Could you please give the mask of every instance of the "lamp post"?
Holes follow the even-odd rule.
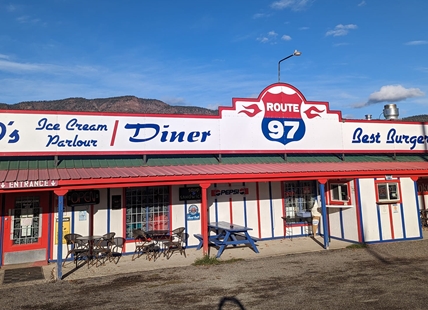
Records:
[[[292,54],[282,59],[278,62],[278,82],[280,82],[280,63],[285,60],[293,56],[300,56],[301,54],[301,52],[297,50],[295,50]]]

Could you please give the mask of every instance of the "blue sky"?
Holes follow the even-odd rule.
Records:
[[[375,118],[383,118],[382,112],[384,104],[397,103],[401,117],[428,113],[428,23],[427,19],[428,1],[414,0],[253,0],[158,0],[154,1],[128,0],[119,1],[107,0],[45,0],[41,1],[21,0],[0,1],[0,102],[10,104],[25,101],[62,99],[71,97],[100,98],[129,95],[161,100],[172,105],[184,105],[214,108],[231,105],[233,97],[255,97],[266,87],[278,81],[278,61],[298,50],[303,54],[281,61],[280,80],[298,88],[309,101],[328,101],[332,110],[340,110],[345,117],[362,118],[369,113]]]

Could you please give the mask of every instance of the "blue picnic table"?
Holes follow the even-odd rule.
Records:
[[[228,246],[246,245],[247,243],[256,253],[260,253],[259,252],[255,243],[259,239],[249,235],[249,231],[253,229],[252,228],[239,225],[223,221],[213,222],[209,223],[208,228],[211,233],[209,237],[209,243],[219,248],[216,257],[219,258],[222,254],[225,248]],[[202,246],[202,238],[198,238],[200,241],[198,248],[199,250]]]

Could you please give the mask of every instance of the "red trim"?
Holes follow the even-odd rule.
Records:
[[[219,152],[218,150],[204,150],[194,151],[190,150],[182,151],[175,150],[155,151],[146,151],[142,152],[141,150],[135,151],[107,151],[91,151],[81,152],[83,151],[43,152],[32,151],[24,152],[2,152],[1,156],[35,156],[58,155],[136,155],[172,155],[176,154],[180,155],[185,154],[215,154]],[[334,153],[355,154],[379,154],[379,150],[344,150],[340,149],[322,150],[314,150],[287,149],[287,153],[294,154],[330,154]],[[278,150],[262,150],[258,151],[252,150],[240,150],[239,153],[244,154],[278,154]],[[400,153],[405,154],[424,154],[427,152],[423,150],[400,150]],[[236,154],[237,150],[222,150],[221,154]],[[397,153],[397,150],[382,150],[382,153],[388,154],[393,153]]]
[[[258,230],[258,237],[261,238],[261,222],[260,205],[259,184],[257,181],[256,186],[256,194],[257,208],[257,212]]]
[[[395,239],[394,230],[393,220],[392,213],[392,205],[390,204],[388,205],[389,213],[390,227],[392,239]]]
[[[172,217],[173,219],[172,212],[172,195],[169,195],[169,204],[168,208],[169,220],[170,233],[173,229],[173,224]],[[172,193],[172,186],[169,186],[169,192]],[[187,211],[186,209],[185,211]],[[185,213],[186,215],[186,212]]]
[[[123,221],[122,221],[124,225],[122,227],[122,236],[125,236],[125,240],[126,238],[126,196],[125,198],[126,191],[124,187],[122,190],[122,217]],[[132,242],[134,242],[133,239]]]
[[[54,211],[52,211],[49,216],[51,227],[50,225],[51,230],[49,231],[48,236],[49,240],[52,240],[51,245],[51,247],[49,251],[50,252],[50,256],[46,259],[50,260],[53,259],[54,248],[56,247],[55,242],[55,235],[54,237],[55,231],[55,215]],[[53,200],[53,210],[55,210],[55,205],[57,206],[58,204],[55,198]],[[72,227],[70,222],[70,229]],[[64,208],[65,210],[65,205]]]
[[[116,135],[119,121],[117,120],[116,119],[112,135],[110,146],[114,146]]]
[[[305,227],[309,226],[309,224],[305,223],[290,223],[286,225],[289,227]]]
[[[378,204],[385,204],[398,203],[398,204],[402,202],[401,182],[399,178],[395,178],[397,179],[387,180],[384,179],[380,180],[375,180],[374,186],[375,184],[376,202]],[[397,184],[398,188],[399,196],[400,196],[398,200],[392,200],[394,201],[388,200],[384,200],[380,201],[379,198],[378,188],[378,184],[386,184],[384,183],[389,184],[387,183],[392,183]]]
[[[354,185],[355,193],[354,197],[355,201],[355,207],[357,222],[358,242],[361,243],[363,239],[362,234],[361,224],[361,220],[359,206],[359,201],[357,189],[357,181],[358,180],[354,179]]]
[[[229,199],[229,205],[230,219],[230,223],[233,223],[233,201],[231,196]]]
[[[343,205],[343,206],[348,204],[351,203],[351,194],[350,196],[351,191],[350,187],[349,180],[343,181],[345,180],[329,180],[327,184],[328,202],[328,204],[333,205]],[[347,189],[348,196],[348,200],[347,201],[343,201],[333,200],[331,192],[332,192],[331,185],[346,185]]]
[[[46,259],[49,257],[47,252],[48,248],[49,229],[48,225],[49,221],[49,192],[45,192],[43,193],[38,193],[39,198],[41,222],[41,234],[36,243],[28,244],[24,244],[14,245],[10,237],[11,222],[12,216],[9,216],[9,210],[14,209],[15,205],[15,198],[18,196],[26,196],[22,193],[16,193],[5,196],[5,212],[4,217],[5,221],[3,239],[3,253],[10,252],[15,252],[32,250],[41,249],[46,249]],[[53,230],[55,226],[55,222],[53,222]]]
[[[89,212],[90,210],[89,215],[89,235],[93,235],[94,233],[94,205],[92,205],[94,204],[90,205]]]
[[[281,184],[281,199],[282,211],[283,217],[286,217],[286,211],[285,202],[284,191],[285,186],[283,181],[279,184]],[[283,221],[283,232],[284,238],[286,235],[286,223],[284,219]]]

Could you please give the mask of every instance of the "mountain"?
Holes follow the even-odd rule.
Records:
[[[11,104],[0,103],[0,110],[38,110],[61,111],[104,112],[134,113],[149,114],[185,114],[190,115],[194,114],[199,115],[218,115],[218,110],[213,110],[205,108],[193,106],[172,106],[162,101],[155,99],[144,99],[133,96],[122,96],[118,97],[91,99],[87,99],[78,97],[59,100],[45,101],[29,101]],[[403,118],[400,120],[411,122],[428,122],[428,114],[422,114]]]
[[[210,115],[218,115],[218,110],[214,110],[193,106],[172,106],[159,100],[153,99],[144,99],[133,96],[116,97],[99,99],[69,98],[60,100],[44,101],[29,101],[12,104],[8,104],[0,103],[0,110],[38,110],[61,111],[104,112],[139,113],[146,114],[187,114]]]
[[[428,115],[426,114],[422,114],[424,115],[417,115],[403,118],[402,120],[404,121],[417,122],[428,122]]]

